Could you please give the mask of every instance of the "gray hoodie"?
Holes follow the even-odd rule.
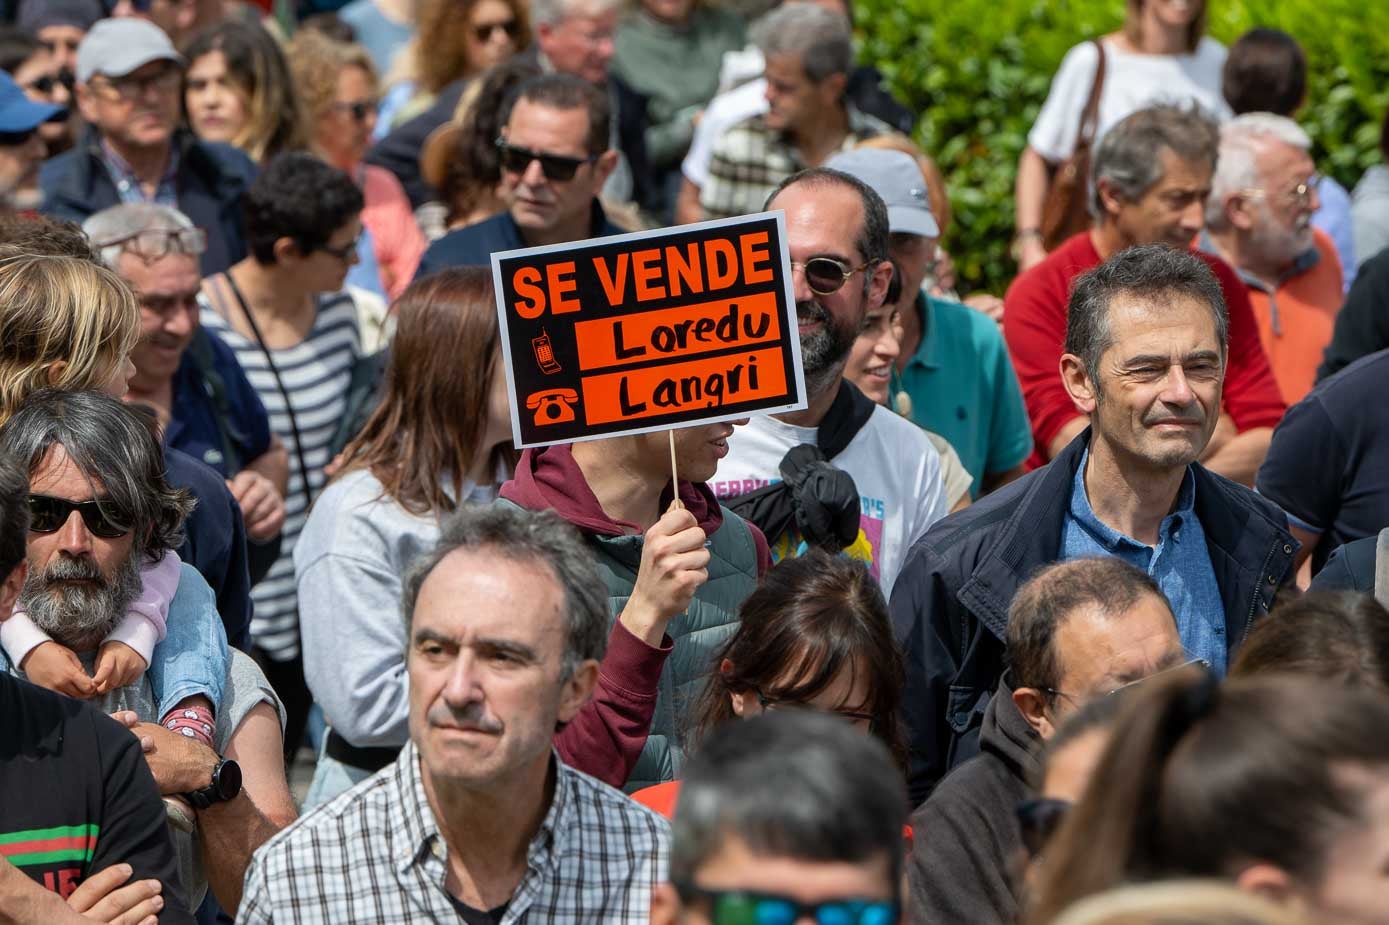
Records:
[[[1369,168],[1355,188],[1352,197],[1351,215],[1355,252],[1358,261],[1361,265],[1389,245],[1389,165],[1376,165]]]

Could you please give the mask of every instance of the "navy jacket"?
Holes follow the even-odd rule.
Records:
[[[204,276],[224,271],[247,255],[243,215],[243,198],[257,172],[255,165],[243,152],[225,144],[201,142],[188,130],[176,130],[172,141],[180,151],[176,179],[178,208],[198,227],[207,231],[207,248],[202,256],[201,269]],[[80,223],[91,215],[122,202],[115,184],[101,159],[99,134],[90,127],[74,148],[45,162],[40,169],[40,185],[44,199],[41,212],[54,217]]]
[[[491,253],[528,247],[519,227],[507,211],[483,221],[448,233],[431,244],[422,257],[414,279],[419,279],[435,271],[451,267],[470,266],[490,266]],[[622,229],[610,223],[596,198],[592,206],[589,238],[625,233]]]
[[[894,629],[907,661],[903,714],[911,748],[909,786],[914,804],[922,802],[947,771],[977,753],[979,729],[990,698],[1002,675],[1008,609],[1017,590],[1038,568],[1060,559],[1062,529],[1075,473],[1091,435],[1088,428],[1049,463],[933,526],[911,549],[893,590],[890,607]],[[1294,580],[1293,557],[1296,547],[1282,511],[1250,490],[1195,465],[1195,511],[1204,532],[1225,611],[1226,633],[1232,656],[1254,619],[1268,612],[1276,590]]]
[[[182,561],[191,564],[202,574],[216,596],[218,610],[224,624],[229,644],[246,652],[250,652],[250,627],[252,612],[245,529],[240,509],[220,475],[206,465],[175,449],[165,448],[166,478],[173,487],[187,489],[195,498],[197,504],[184,523],[185,542],[177,551]]]

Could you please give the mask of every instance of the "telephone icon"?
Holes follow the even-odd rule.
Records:
[[[527,396],[526,405],[528,409],[535,411],[534,422],[535,426],[543,426],[574,421],[576,417],[572,405],[578,401],[578,393],[572,389],[563,388],[539,391]]]
[[[561,371],[562,367],[555,357],[551,341],[547,333],[542,329],[541,336],[532,339],[533,352],[542,372],[551,374]]]

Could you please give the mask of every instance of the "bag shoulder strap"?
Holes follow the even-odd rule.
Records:
[[[1098,122],[1098,114],[1107,68],[1106,53],[1101,39],[1097,38],[1092,40],[1098,56],[1096,72],[1078,129],[1076,148],[1087,146],[1094,140]]]
[[[1375,559],[1375,574],[1374,595],[1379,602],[1389,608],[1389,528],[1385,528],[1378,534]]]

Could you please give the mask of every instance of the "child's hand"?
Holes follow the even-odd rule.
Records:
[[[30,683],[79,699],[89,699],[98,692],[95,681],[86,674],[80,661],[72,650],[49,639],[32,650],[21,663],[21,667]]]
[[[96,692],[103,694],[110,690],[123,687],[136,681],[145,671],[147,667],[145,660],[131,647],[122,642],[112,640],[101,644],[95,666],[96,670],[93,678]]]

